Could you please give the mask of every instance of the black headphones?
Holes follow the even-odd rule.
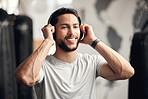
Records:
[[[58,20],[59,19],[57,19],[53,21],[53,18],[56,16],[51,15],[49,19],[47,24],[52,24],[50,25],[55,26]],[[84,39],[83,38],[84,33],[80,30],[80,40]],[[54,31],[53,36],[54,40],[56,40],[56,27],[55,29],[55,33]],[[80,17],[79,16],[78,18],[80,25],[81,23]]]
[[[83,39],[83,35],[85,34],[80,30],[80,40],[82,40]],[[53,33],[53,39],[56,40],[56,28],[55,28],[55,32]],[[50,23],[49,23],[50,24]],[[55,26],[54,26],[55,27]]]

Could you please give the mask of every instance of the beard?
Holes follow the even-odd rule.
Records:
[[[78,47],[80,39],[79,39],[76,45],[77,46],[73,48],[69,48],[65,43],[63,40],[59,40],[59,43],[58,41],[56,42],[59,47],[63,50],[67,52],[75,51]]]

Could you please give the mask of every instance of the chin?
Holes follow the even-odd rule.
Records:
[[[68,52],[75,51],[77,48],[79,43],[71,45],[64,44],[66,43],[61,40],[60,42],[57,42],[57,44],[60,48],[66,52]]]

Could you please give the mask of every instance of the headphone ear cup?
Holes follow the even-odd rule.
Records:
[[[80,40],[84,39],[83,38],[84,33],[80,30]]]

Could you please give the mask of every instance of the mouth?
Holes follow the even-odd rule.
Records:
[[[74,44],[78,38],[78,37],[74,35],[69,35],[71,36],[67,36],[65,39],[70,43]]]

